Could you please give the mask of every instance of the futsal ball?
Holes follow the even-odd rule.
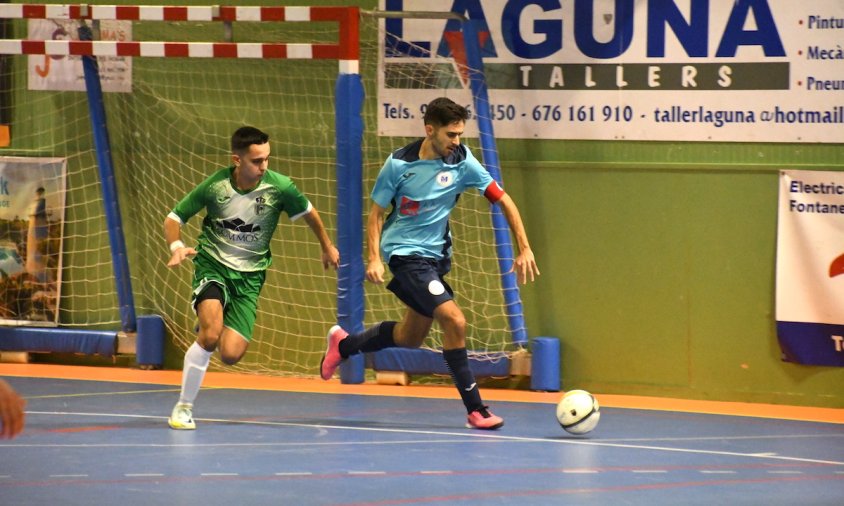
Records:
[[[579,435],[585,434],[593,430],[598,424],[600,417],[599,404],[592,394],[583,390],[572,390],[566,392],[558,404],[556,410],[556,416],[559,423],[563,429],[572,434]]]

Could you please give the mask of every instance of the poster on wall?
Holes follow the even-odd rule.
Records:
[[[54,326],[58,325],[58,306],[61,282],[62,235],[65,209],[66,158],[54,158],[0,157],[0,324]]]
[[[776,270],[776,315],[778,339],[784,360],[809,365],[844,366],[844,173],[840,172],[786,170],[780,174]]]
[[[798,2],[791,0],[740,0],[720,1],[678,0],[643,1],[631,0],[380,0],[382,10],[452,12],[470,19],[478,30],[495,134],[499,138],[676,141],[844,143],[844,2],[837,0]],[[381,19],[378,133],[387,136],[414,136],[419,134],[425,103],[443,94],[466,106],[473,104],[466,87],[465,52],[458,19]],[[469,121],[466,134],[477,135]]]
[[[28,59],[28,90],[85,91],[84,73],[81,56],[65,55],[30,55]],[[104,92],[115,92],[132,93],[132,58],[121,56],[98,56],[98,60],[101,86]],[[65,19],[30,19],[28,25],[28,38],[34,40],[80,40],[77,31],[81,21]],[[99,30],[99,40],[120,42],[132,40],[132,26],[130,21],[110,20],[101,20]]]

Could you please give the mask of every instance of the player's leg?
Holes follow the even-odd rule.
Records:
[[[417,348],[421,346],[431,327],[433,319],[420,314],[409,307],[401,322],[389,321],[383,321],[359,333],[348,334],[338,325],[333,326],[329,331],[327,348],[320,365],[320,373],[322,378],[326,380],[330,379],[339,365],[348,357],[361,353],[373,352],[393,347]]]
[[[245,354],[248,348],[249,342],[238,332],[230,328],[226,327],[223,332],[220,341],[219,349],[221,361],[227,365],[233,365],[239,362]]]
[[[421,346],[431,327],[433,319],[420,314],[409,307],[401,322],[389,321],[383,321],[371,327],[360,333],[350,334],[339,343],[339,352],[343,359],[361,352],[372,352],[391,347],[417,348]]]
[[[396,346],[393,336],[396,322],[392,321],[383,321],[359,333],[349,334],[339,325],[335,325],[330,328],[327,337],[327,347],[320,363],[320,375],[322,379],[329,380],[342,362],[350,356],[363,352],[371,352]]]
[[[483,404],[475,378],[469,365],[468,354],[466,348],[466,320],[462,311],[452,299],[438,306],[434,312],[434,317],[443,331],[443,357],[448,367],[468,414],[467,421],[467,426],[480,429],[497,429],[503,425],[503,419],[489,412],[488,407]]]
[[[229,300],[224,314],[222,331],[219,346],[220,358],[226,365],[233,365],[239,362],[245,354],[252,339],[257,315],[257,307],[259,298],[265,279],[265,271],[241,273],[238,279],[229,280],[232,290],[236,295]]]
[[[383,321],[359,333],[349,334],[337,324],[328,331],[326,351],[320,363],[320,375],[325,380],[330,379],[337,368],[344,359],[361,352],[372,352],[396,346],[407,347],[420,347],[431,328],[433,308],[441,302],[440,297],[450,297],[441,283],[439,289],[430,294],[429,285],[432,281],[439,283],[439,277],[436,271],[436,261],[410,256],[408,257],[393,257],[390,261],[390,268],[394,276],[387,288],[395,293],[409,308],[401,322]]]
[[[220,340],[223,329],[223,305],[225,298],[224,292],[220,284],[216,282],[206,282],[197,288],[198,292],[195,296],[194,305],[199,321],[199,328],[196,341],[189,347],[184,357],[182,383],[179,401],[173,409],[169,422],[170,427],[175,429],[190,430],[195,428],[195,423],[192,416],[192,408],[199,391],[212,355]]]
[[[423,315],[408,306],[402,321],[397,324],[394,334],[394,339],[397,346],[408,348],[419,348],[424,342],[429,333],[434,320],[433,318]]]

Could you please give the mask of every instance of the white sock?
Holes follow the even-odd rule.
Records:
[[[213,352],[208,352],[195,341],[187,351],[184,358],[182,385],[179,403],[183,403],[192,405],[197,396]]]

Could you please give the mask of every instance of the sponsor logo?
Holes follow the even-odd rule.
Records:
[[[228,220],[216,220],[215,225],[219,234],[229,240],[235,242],[257,242],[260,236],[261,226],[245,222],[239,218]]]
[[[403,196],[401,202],[399,210],[400,214],[405,215],[411,216],[415,216],[419,214],[420,203],[407,198],[408,197]]]
[[[463,0],[453,2],[450,12],[466,17],[475,23],[482,57],[495,67],[497,74],[517,77],[490,87],[502,89],[653,89],[665,82],[683,84],[680,88],[716,90],[759,86],[759,74],[766,74],[767,89],[790,89],[790,64],[778,60],[787,56],[774,11],[767,0],[733,0],[728,7],[707,1],[678,2],[670,0],[639,2],[635,0],[615,0],[613,12],[607,12],[593,0],[545,0]],[[468,85],[467,58],[460,19],[449,19],[440,29],[430,30],[435,24],[429,22],[420,28],[419,20],[385,19],[384,51],[387,58],[386,80],[399,89],[406,73],[407,58],[417,59],[419,65],[432,58],[453,57],[463,86]],[[748,66],[734,61],[742,51],[761,51],[765,61]],[[386,11],[404,11],[404,0],[386,0]],[[400,58],[404,73],[398,71],[393,79],[389,66],[390,58]],[[697,63],[700,58],[716,58],[712,63]],[[601,64],[613,60],[624,65]],[[591,63],[566,63],[583,59]]]

